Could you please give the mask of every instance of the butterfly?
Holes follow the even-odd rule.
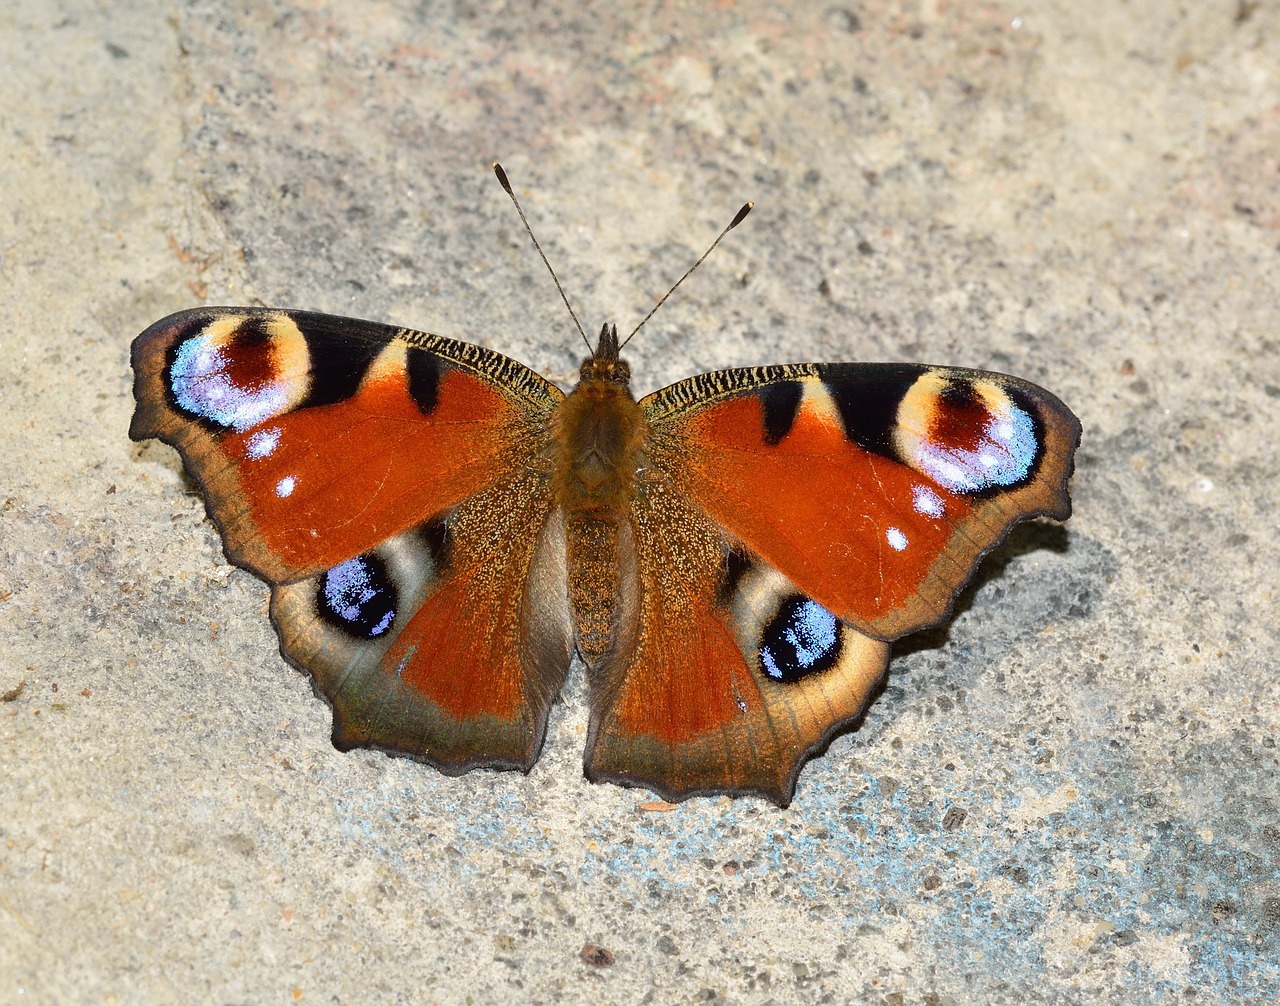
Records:
[[[293,310],[211,306],[180,312],[151,325],[132,344],[136,405],[129,436],[171,444],[201,487],[228,559],[271,584],[270,612],[284,658],[309,673],[333,709],[333,742],[340,750],[369,747],[422,760],[453,776],[478,767],[530,770],[542,749],[549,713],[577,651],[586,667],[590,712],[584,767],[587,778],[645,787],[673,801],[705,793],[756,794],[786,807],[805,759],[856,718],[887,667],[890,640],[941,621],[980,560],[1017,522],[1040,514],[1064,520],[1080,422],[1056,396],[1022,379],[980,371],[914,364],[806,363],[731,369],[693,376],[636,401],[615,326],[605,324],[570,393],[492,349],[390,325]]]

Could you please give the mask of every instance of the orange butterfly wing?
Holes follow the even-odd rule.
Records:
[[[518,471],[537,447],[538,430],[563,394],[525,367],[479,347],[383,325],[311,313],[235,308],[208,308],[182,312],[154,324],[133,342],[136,409],[129,433],[135,441],[154,436],[176,447],[201,485],[232,561],[276,583],[318,573],[460,502],[504,474]]]
[[[652,472],[635,502],[632,597],[622,606],[632,614],[617,650],[594,674],[588,775],[652,786],[672,797],[705,791],[757,791],[785,805],[804,758],[859,712],[888,661],[887,640],[941,620],[978,561],[1019,520],[1043,513],[1063,520],[1071,510],[1066,488],[1080,431],[1078,420],[1054,396],[1027,382],[995,374],[911,365],[834,364],[758,368],[701,375],[658,392],[642,401],[650,425],[649,462]]]
[[[1000,541],[1015,522],[1042,514],[1063,520],[1071,514],[1067,487],[1080,434],[1080,422],[1055,396],[1028,382],[999,374],[905,364],[831,364],[735,371],[700,376],[653,395],[654,458],[679,489],[754,553],[781,570],[844,621],[877,638],[892,639],[940,621],[983,554]],[[692,392],[698,401],[682,405]]]
[[[624,554],[623,620],[616,647],[599,666],[588,668],[591,691],[591,722],[584,765],[588,778],[649,787],[671,799],[716,792],[761,794],[783,806],[789,803],[804,755],[858,713],[888,660],[888,645],[831,620],[817,629],[832,641],[815,669],[824,672],[776,680],[760,672],[761,637],[775,617],[780,599],[799,595],[783,575],[734,549],[721,528],[673,484],[658,478],[635,500],[632,519],[633,537]]]
[[[549,707],[567,672],[570,648],[563,538],[541,457],[550,447],[547,419],[564,395],[525,367],[480,347],[382,325],[301,312],[210,307],[181,313],[156,323],[134,341],[136,409],[129,434],[135,439],[155,437],[175,446],[201,487],[230,559],[273,583],[272,612],[285,656],[311,673],[334,709],[336,745],[372,745],[421,757],[451,772],[481,765],[529,768],[541,747]]]

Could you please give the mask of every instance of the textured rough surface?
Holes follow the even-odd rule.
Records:
[[[1269,3],[810,4],[667,4],[595,14],[576,4],[89,3],[12,0],[0,14],[0,305],[0,960],[0,1003],[847,1001],[897,1003],[1269,1002],[1280,987],[1280,661],[1276,656],[1280,559],[1280,9]],[[646,793],[584,783],[581,674],[553,715],[547,750],[533,773],[446,777],[416,763],[331,748],[329,711],[277,654],[260,583],[228,566],[172,449],[129,443],[128,341],[155,318],[198,302],[268,303],[364,316],[482,342],[567,382],[583,349],[487,164],[501,156],[589,331],[607,319],[627,330],[747,197],[758,209],[629,348],[641,392],[716,367],[811,360],[916,360],[1005,370],[1044,384],[1073,406],[1086,426],[1069,525],[1028,525],[988,559],[949,626],[898,644],[887,682],[863,723],[808,766],[787,812],[753,800],[703,799],[655,811]]]

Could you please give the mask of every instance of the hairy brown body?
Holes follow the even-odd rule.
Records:
[[[552,419],[556,446],[553,493],[564,515],[567,544],[569,595],[578,628],[578,646],[587,662],[595,665],[608,651],[616,633],[621,577],[628,566],[620,555],[631,539],[627,518],[635,492],[637,473],[643,465],[648,428],[642,411],[629,390],[629,366],[618,359],[616,329],[605,329],[595,355],[583,363],[578,386],[558,407]]]

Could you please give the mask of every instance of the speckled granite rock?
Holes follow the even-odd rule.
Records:
[[[761,1],[589,12],[574,4],[92,4],[14,0],[0,16],[2,269],[0,512],[0,1002],[517,1002],[1264,1003],[1280,989],[1280,659],[1276,658],[1280,399],[1280,11],[1268,4],[807,5],[794,13]],[[903,642],[866,721],[807,767],[791,808],[713,798],[648,812],[646,793],[584,783],[579,770],[586,715],[576,674],[535,772],[445,778],[416,763],[331,748],[327,708],[277,655],[260,582],[229,567],[172,450],[128,442],[130,338],[162,313],[199,302],[272,303],[397,321],[487,344],[566,381],[582,350],[487,165],[502,157],[586,324],[635,321],[745,198],[758,210],[647,328],[630,353],[641,393],[703,369],[793,360],[919,360],[1007,370],[1046,385],[1071,404],[1086,424],[1070,524],[1025,526],[986,562],[950,625]]]

